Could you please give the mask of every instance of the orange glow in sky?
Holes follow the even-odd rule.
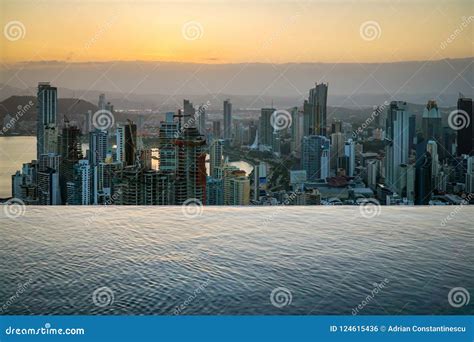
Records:
[[[3,33],[0,39],[0,57],[4,63],[35,60],[103,61],[118,60],[152,60],[213,63],[268,62],[274,63],[299,62],[378,62],[468,57],[473,56],[474,16],[471,1],[371,1],[198,1],[12,1],[0,0],[0,22]],[[12,23],[20,22],[20,38],[13,36]],[[456,32],[455,39],[441,47]]]

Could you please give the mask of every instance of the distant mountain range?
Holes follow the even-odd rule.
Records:
[[[36,96],[12,96],[0,102],[0,127],[4,121],[7,114],[13,117],[18,111],[32,100],[33,104],[28,111],[23,114],[14,130],[8,133],[14,132],[20,134],[30,135],[35,134],[36,120]],[[66,118],[80,127],[85,128],[86,114],[89,110],[93,113],[97,111],[98,107],[92,103],[81,99],[67,98],[58,98],[58,123],[61,125]],[[328,122],[330,123],[335,119],[340,119],[358,125],[367,119],[371,114],[373,109],[368,107],[362,108],[349,108],[328,106]],[[234,114],[234,118],[242,118],[258,120],[260,113],[258,109],[252,110],[236,110]],[[136,114],[144,114],[140,112],[133,112],[121,111],[114,114],[115,122],[123,122],[128,118],[135,120]],[[408,104],[409,113],[417,115],[417,120],[421,120],[421,116],[425,105],[415,104]],[[160,115],[154,114],[143,115],[145,119],[149,119],[149,124],[157,126],[159,121],[163,119],[163,112]],[[448,113],[456,107],[439,107],[446,125]],[[222,119],[222,112],[215,112],[209,120]]]
[[[424,105],[429,99],[435,99],[440,106],[450,107],[455,105],[459,93],[473,97],[474,74],[473,69],[474,57],[459,59],[385,63],[338,63],[299,63],[274,65],[262,63],[238,64],[204,64],[161,62],[102,62],[98,63],[28,62],[9,65],[0,72],[0,101],[14,95],[34,95],[38,81],[49,81],[59,88],[59,97],[64,98],[77,98],[96,103],[100,93],[104,93],[117,109],[152,109],[162,111],[174,110],[182,105],[182,99],[186,97],[196,104],[210,102],[209,111],[221,111],[223,99],[230,98],[235,109],[258,108],[266,106],[285,107],[300,105],[315,82],[329,82],[328,104],[335,107],[358,108],[381,104],[387,100],[395,99]]]

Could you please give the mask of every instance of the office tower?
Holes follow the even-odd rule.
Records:
[[[259,144],[264,146],[271,147],[272,145],[273,135],[274,129],[271,124],[271,118],[276,109],[272,108],[262,108],[260,117],[259,122]]]
[[[240,174],[233,177],[229,180],[230,188],[230,196],[228,205],[249,205],[250,199],[250,183],[249,179],[245,175],[245,171],[241,171]]]
[[[59,205],[62,203],[61,198],[60,188],[59,181],[59,174],[57,170],[48,167],[38,171],[37,177],[38,205]]]
[[[229,141],[232,139],[232,105],[230,101],[230,99],[226,99],[223,104],[224,127],[224,134],[223,136],[224,140]]]
[[[467,161],[467,165],[466,180],[465,184],[466,192],[469,193],[474,193],[474,156],[470,156]]]
[[[207,177],[206,184],[206,204],[209,205],[223,205],[224,203],[223,190],[223,179],[221,178],[218,179],[210,177]]]
[[[407,111],[407,107],[406,102],[396,101],[392,101],[388,109],[386,124],[386,144],[385,167],[385,183],[391,190],[399,193],[400,191],[399,183],[400,177],[400,165],[404,164],[408,164],[409,154],[409,115]]]
[[[347,162],[346,175],[350,177],[354,177],[355,173],[355,145],[354,140],[350,139],[345,143],[344,148],[344,155],[347,160]]]
[[[124,166],[130,166],[134,165],[136,160],[137,142],[137,127],[132,121],[128,120],[127,124],[121,124],[117,125],[116,135],[117,155],[117,161],[123,162]]]
[[[401,164],[400,167],[400,178],[399,183],[400,189],[400,193],[399,193],[401,197],[406,199],[410,204],[414,204],[415,196],[415,168],[413,164]]]
[[[303,136],[302,143],[302,150],[301,157],[302,169],[306,171],[308,180],[312,181],[322,179],[326,179],[330,174],[330,142],[328,138],[319,135]]]
[[[450,127],[443,127],[442,145],[443,143],[442,153],[440,153],[442,160],[446,158],[450,158],[456,155],[457,153],[457,142],[456,144],[457,136],[457,131],[455,131]]]
[[[425,152],[421,151],[420,157],[418,159],[418,149],[423,146],[417,146],[416,174],[415,183],[415,204],[420,205],[428,205],[431,198],[432,190],[432,161],[430,153],[426,151]]]
[[[184,127],[180,124],[179,127],[182,127],[182,133],[175,141],[177,149],[177,162],[175,188],[176,192],[175,200],[177,205],[181,205],[188,199],[196,199],[201,201],[204,205],[206,193],[206,170],[205,161],[206,155],[204,149],[206,142],[195,127]],[[181,120],[182,116],[179,112],[178,116]]]
[[[222,180],[223,178],[224,196],[224,205],[248,205],[250,198],[250,183],[245,171],[238,169],[237,167],[225,164],[223,168],[223,173]]]
[[[108,133],[105,131],[101,131],[96,129],[96,130],[89,132],[89,161],[91,166],[95,166],[104,161],[106,157],[108,150]]]
[[[219,121],[213,121],[213,134],[215,139],[220,139],[221,137],[221,122]]]
[[[52,152],[57,152],[55,149],[57,145],[57,133],[56,129],[57,123],[57,87],[51,87],[50,82],[41,82],[38,84],[37,95],[37,128],[36,126],[37,134],[37,160],[41,154],[46,154]]]
[[[438,182],[438,177],[440,165],[439,163],[438,150],[437,142],[433,140],[429,140],[427,143],[427,152],[430,154],[431,158],[431,167],[432,183],[432,184],[435,189]]]
[[[327,136],[327,127],[326,129],[327,121],[327,104],[328,84],[323,83],[319,84],[316,83],[314,88],[310,89],[309,94],[308,100],[304,102],[304,136],[314,135],[318,135]]]
[[[331,136],[331,169],[336,170],[341,167],[340,162],[341,158],[344,157],[344,148],[345,140],[343,134],[340,132],[336,133],[332,133]]]
[[[253,172],[254,176],[254,180],[253,199],[256,201],[260,200],[260,197],[266,195],[267,183],[267,166],[265,162],[261,162],[257,165],[255,165]]]
[[[367,186],[373,190],[375,190],[377,185],[378,179],[380,172],[380,161],[378,160],[371,160],[367,162]]]
[[[201,135],[206,135],[206,125],[207,121],[206,116],[206,108],[204,105],[200,105],[198,109],[197,118],[197,126],[198,130]]]
[[[159,132],[159,157],[160,161],[159,170],[164,171],[175,172],[176,168],[176,146],[174,142],[178,135],[178,123],[174,119],[174,112],[167,112],[165,120],[160,123]]]
[[[81,159],[74,167],[74,176],[73,180],[67,183],[67,205],[89,205],[92,203],[91,184],[92,173],[90,165],[88,159]]]
[[[144,201],[143,197],[144,193],[144,186],[143,188],[144,181],[143,177],[144,173],[143,169],[135,165],[127,166],[122,169],[119,176],[119,180],[115,187],[115,192],[118,194],[116,203],[123,205],[142,205]]]
[[[49,154],[42,154],[38,162],[38,166],[40,171],[50,168],[59,172],[61,164],[61,156],[57,154],[51,153],[47,153]]]
[[[248,127],[248,145],[250,145],[256,140],[258,129],[258,121],[257,124],[253,121],[251,121]],[[257,143],[258,145],[258,141],[257,139]]]
[[[279,157],[281,154],[281,146],[280,131],[276,130],[275,130],[272,135],[272,150],[275,155]]]
[[[218,168],[221,168],[222,166],[223,150],[223,146],[224,140],[218,139],[212,141],[209,151],[210,155],[210,176],[213,178],[219,178],[218,175]]]
[[[474,130],[473,103],[471,98],[466,98],[461,95],[458,100],[457,105],[458,115],[461,115],[465,117],[464,122],[465,126],[457,131],[457,135],[458,155],[466,154],[467,155],[472,155],[474,152]]]
[[[60,180],[61,194],[63,202],[67,202],[67,191],[68,183],[74,180],[74,168],[76,163],[83,158],[80,137],[81,139],[81,131],[78,127],[71,125],[66,121],[61,133],[60,142],[61,165],[60,168]]]
[[[114,180],[116,176],[122,168],[122,163],[117,161],[113,161],[109,159],[105,159],[107,160],[98,164],[97,191],[97,203],[105,203],[110,201],[113,194],[114,186]]]
[[[106,103],[105,94],[100,94],[99,97],[98,106],[99,110],[101,110],[105,109],[106,105]]]
[[[409,117],[409,149],[410,153],[415,149],[416,139],[416,114],[415,116],[414,114]]]
[[[21,171],[17,171],[12,177],[12,195],[14,198],[18,198],[24,201],[25,204],[29,204],[33,205],[38,203],[37,190],[37,183],[38,165],[37,161],[33,161],[28,163],[23,163]]]
[[[436,101],[430,99],[424,109],[422,119],[422,129],[423,135],[426,140],[433,140],[437,143],[441,142],[442,132],[442,119],[441,114],[438,108]]]

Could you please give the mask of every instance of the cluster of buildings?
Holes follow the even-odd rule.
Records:
[[[207,114],[209,103],[196,107],[186,99],[181,110],[166,113],[157,130],[157,144],[145,146],[134,122],[119,123],[105,128],[88,125],[88,148],[83,154],[81,129],[66,120],[60,127],[57,122],[57,89],[46,82],[38,86],[37,117],[37,159],[26,164],[12,176],[13,195],[28,204],[57,205],[119,204],[128,205],[180,205],[191,199],[207,205],[265,205],[288,204],[298,205],[341,204],[358,204],[369,198],[388,205],[401,204],[412,205],[457,204],[474,198],[474,167],[472,99],[460,95],[455,115],[464,115],[465,125],[454,128],[452,117],[443,116],[435,101],[429,100],[421,117],[411,113],[406,102],[392,101],[376,107],[359,129],[353,130],[353,123],[336,120],[328,122],[327,107],[328,84],[315,84],[302,106],[281,110],[270,107],[261,109],[259,120],[234,118],[231,100],[224,100],[221,120],[209,120]],[[228,162],[226,154],[232,152],[252,163],[253,171],[249,173]],[[114,107],[100,95],[98,109],[113,114]],[[277,120],[276,114],[284,116]]]
[[[131,121],[108,127],[92,124],[88,132],[88,148],[83,154],[81,129],[65,119],[60,128],[57,121],[57,89],[48,83],[40,83],[38,87],[37,122],[37,159],[23,165],[22,170],[17,171],[12,177],[12,195],[28,204],[47,205],[79,205],[102,204],[143,205],[180,205],[191,199],[210,205],[248,205],[250,200],[250,182],[246,172],[226,162],[223,157],[223,140],[215,138],[209,147],[203,132],[205,123],[205,105],[196,109],[188,100],[184,100],[183,109],[177,113],[168,112],[159,127],[159,140],[156,148],[146,147],[137,132],[137,125]],[[101,94],[97,113],[106,112],[113,117],[113,106],[105,101],[105,97]],[[208,176],[205,158],[210,151],[210,171]]]

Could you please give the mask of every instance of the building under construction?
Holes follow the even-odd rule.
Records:
[[[204,150],[206,143],[204,138],[192,122],[188,115],[182,115],[180,110],[177,116],[179,119],[179,134],[175,140],[176,150],[176,159],[177,165],[176,169],[175,192],[175,201],[177,205],[181,205],[188,199],[196,199],[200,201],[204,204],[206,203],[206,172],[205,161],[206,155]],[[185,123],[181,123],[184,117]]]

